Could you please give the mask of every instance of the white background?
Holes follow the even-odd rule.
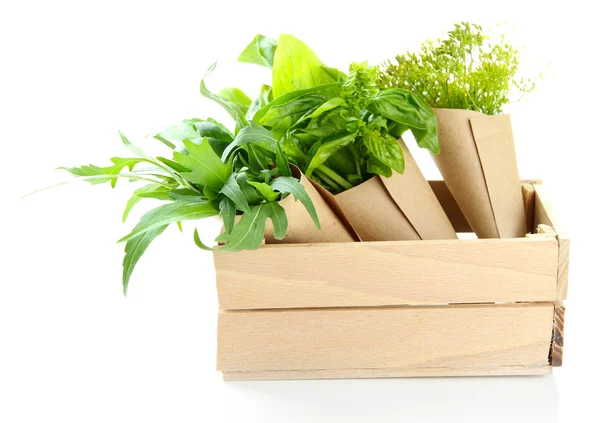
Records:
[[[453,421],[574,422],[597,410],[599,290],[597,221],[598,114],[598,32],[591,1],[415,2],[280,1],[112,2],[3,2],[0,8],[0,129],[2,166],[0,285],[0,422],[182,422]],[[207,82],[215,92],[226,85],[238,86],[254,96],[260,83],[269,81],[268,70],[235,62],[236,57],[258,31],[274,37],[285,31],[303,39],[328,65],[344,68],[352,61],[368,60],[374,64],[441,34],[441,30],[462,19],[489,25],[504,20],[516,26],[518,42],[527,46],[526,69],[534,69],[538,58],[552,66],[529,101],[511,107],[521,177],[542,177],[562,221],[572,236],[570,291],[567,303],[565,364],[550,377],[264,382],[224,383],[215,369],[215,350],[217,301],[211,255],[196,249],[191,238],[195,225],[208,237],[217,229],[216,221],[184,225],[184,234],[171,227],[151,246],[134,273],[127,300],[120,291],[122,246],[115,243],[134,223],[144,209],[140,207],[126,227],[120,224],[121,212],[131,188],[71,184],[21,200],[20,195],[69,177],[52,169],[60,165],[107,164],[110,156],[127,154],[118,139],[117,128],[143,147],[155,144],[143,136],[186,118],[212,116],[225,121],[225,114],[198,93],[199,77],[217,59],[220,65]],[[426,153],[416,155],[425,176],[438,176]]]

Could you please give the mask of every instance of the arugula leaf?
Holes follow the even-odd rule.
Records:
[[[254,205],[262,201],[262,198],[254,187],[250,185],[250,182],[247,173],[237,173],[236,176],[236,180],[245,197],[250,205]]]
[[[244,92],[237,88],[233,87],[226,87],[218,94],[226,100],[238,106],[242,113],[246,114],[252,101]]]
[[[207,198],[200,195],[198,192],[188,188],[183,189],[173,189],[169,191],[169,195],[172,199],[177,200],[184,200],[190,202],[203,202],[207,201]]]
[[[276,146],[276,160],[278,171],[280,176],[293,176],[290,168],[288,159],[283,150],[282,143],[283,142],[279,141]]]
[[[243,214],[238,224],[235,225],[230,233],[222,233],[215,240],[226,244],[221,247],[212,250],[238,251],[255,249],[260,246],[264,237],[265,228],[267,219],[270,218],[273,224],[274,236],[277,239],[284,239],[287,229],[288,224],[287,217],[283,208],[278,202],[269,202],[253,206],[248,213]],[[201,242],[195,230],[194,238],[197,245],[201,248],[206,249],[210,249]]]
[[[305,174],[310,177],[313,171],[326,162],[328,158],[344,147],[352,143],[356,137],[358,133],[343,133],[336,136],[335,138],[321,142],[321,143],[315,151],[309,152],[309,156],[310,160]]]
[[[257,111],[264,107],[272,101],[273,101],[272,90],[270,86],[262,84],[259,96],[253,100],[246,114],[246,119],[254,119],[255,115]]]
[[[152,241],[166,229],[168,225],[164,225],[155,227],[152,229],[146,232],[141,236],[129,240],[125,246],[125,254],[123,262],[123,274],[122,278],[123,290],[124,295],[126,296],[131,275],[137,263]]]
[[[240,210],[244,212],[249,212],[249,206],[248,202],[236,180],[235,174],[229,175],[229,177],[219,192],[219,193],[223,194],[234,202],[235,206]]]
[[[217,67],[215,62],[207,71],[201,81],[200,86],[200,91],[203,96],[210,99],[214,101],[223,107],[231,116],[236,122],[237,128],[240,129],[246,126],[249,124],[246,119],[244,114],[238,105],[218,95],[211,92],[206,86],[204,79],[208,75]]]
[[[111,187],[115,187],[118,177],[111,175],[118,175],[124,168],[128,168],[130,172],[131,172],[136,164],[148,161],[142,158],[124,158],[114,157],[110,159],[113,163],[113,166],[101,167],[94,165],[86,165],[79,167],[70,168],[64,167],[60,167],[59,169],[65,170],[75,176],[82,177],[98,177],[86,179],[89,182],[94,185],[111,181]]]
[[[162,226],[179,221],[190,220],[195,220],[218,215],[219,210],[210,202],[190,202],[181,200],[177,200],[173,202],[156,208],[143,215],[139,222],[129,234],[119,240],[118,242],[124,242],[139,237],[147,232]]]
[[[257,189],[265,198],[269,202],[273,202],[278,200],[280,193],[274,191],[272,187],[266,183],[258,182],[248,181],[248,185],[249,184]]]
[[[131,197],[128,201],[122,216],[122,222],[125,222],[131,210],[136,204],[140,202],[142,198],[148,198],[143,195],[151,193],[155,194],[159,193],[168,195],[169,188],[159,185],[154,184],[150,184],[139,188],[135,190]],[[168,201],[172,198],[167,198]],[[164,199],[163,197],[158,199]]]
[[[287,93],[320,85],[330,83],[335,81],[323,68],[323,64],[311,49],[302,42],[293,36],[288,34],[282,34],[279,38],[273,61],[273,94],[275,98]]]
[[[191,170],[190,172],[182,172],[180,175],[190,182],[200,184],[218,190],[226,183],[227,179],[231,173],[226,164],[221,161],[209,144],[208,139],[204,138],[198,146],[189,140],[182,141],[189,153],[189,155],[178,152],[174,152],[174,159],[183,166]]]
[[[157,160],[166,165],[175,171],[180,173],[185,172],[191,172],[191,170],[172,160],[159,156],[158,155]]]
[[[283,194],[288,193],[293,195],[295,199],[301,201],[309,213],[318,229],[320,230],[321,228],[317,213],[313,203],[304,187],[296,178],[287,176],[280,176],[282,177],[275,178],[271,184],[271,188]]]
[[[264,66],[270,69],[273,65],[275,51],[277,47],[277,41],[271,38],[258,34],[240,55],[238,61]]]
[[[363,139],[364,144],[372,155],[385,165],[393,169],[400,174],[404,173],[404,159],[402,150],[397,140],[389,135],[383,135],[376,131],[369,131],[364,134]]]
[[[226,197],[221,200],[219,204],[219,215],[222,219],[225,230],[227,234],[231,233],[235,223],[236,209],[234,202],[230,198]]]

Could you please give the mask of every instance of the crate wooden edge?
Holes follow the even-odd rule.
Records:
[[[552,366],[530,367],[506,366],[508,367],[471,369],[431,368],[407,369],[358,369],[295,371],[245,372],[222,372],[223,381],[259,381],[282,380],[345,379],[397,378],[457,377],[513,376],[542,376],[552,374]]]

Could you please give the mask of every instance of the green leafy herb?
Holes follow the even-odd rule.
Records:
[[[274,54],[277,47],[277,41],[268,37],[258,34],[240,55],[238,58],[239,61],[254,64],[271,68],[273,67]]]
[[[520,50],[510,44],[502,37],[496,42],[484,34],[481,26],[466,22],[462,22],[449,31],[444,39],[424,42],[419,53],[406,53],[396,56],[395,61],[388,61],[382,65],[379,74],[379,84],[383,87],[397,87],[408,89],[424,99],[429,106],[439,108],[463,109],[479,111],[491,115],[501,113],[503,106],[510,102],[510,93],[517,93],[523,96],[530,92],[536,85],[531,79],[517,78],[520,55]]]

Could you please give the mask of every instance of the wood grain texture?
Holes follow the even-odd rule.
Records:
[[[552,346],[550,352],[550,364],[554,367],[558,367],[562,366],[563,358],[564,334],[564,328],[565,306],[560,302],[555,303],[555,310],[553,328]]]
[[[523,201],[525,209],[526,223],[528,233],[532,233],[535,228],[533,225],[533,220],[535,197],[535,190],[532,183],[522,183],[522,191]]]
[[[534,211],[534,223],[535,227],[541,224],[549,225],[555,230],[558,243],[558,259],[557,282],[557,299],[564,300],[567,298],[568,290],[568,277],[569,265],[570,243],[570,238],[566,230],[561,224],[557,216],[552,207],[545,189],[542,185],[534,184],[534,188],[536,193]]]
[[[485,376],[530,376],[547,375],[552,373],[552,366],[546,365],[539,367],[510,366],[491,369],[487,368],[460,369],[438,368],[422,368],[409,370],[403,369],[352,369],[330,370],[288,371],[253,372],[223,372],[223,380],[228,381],[275,380],[329,379],[368,378],[400,378],[435,377],[462,377]]]
[[[548,352],[552,337],[554,310],[553,303],[526,304],[361,308],[237,311],[220,311],[218,322],[218,340],[217,369],[226,372],[242,371],[247,372],[303,370],[384,369],[418,370],[422,368],[467,369],[495,369],[518,366],[527,368],[548,366]]]
[[[457,303],[552,301],[556,300],[557,242],[552,236],[538,239],[522,238],[517,239],[410,241],[351,243],[267,245],[257,250],[231,253],[217,251],[214,255],[220,309],[253,309],[400,305],[425,305]]]

